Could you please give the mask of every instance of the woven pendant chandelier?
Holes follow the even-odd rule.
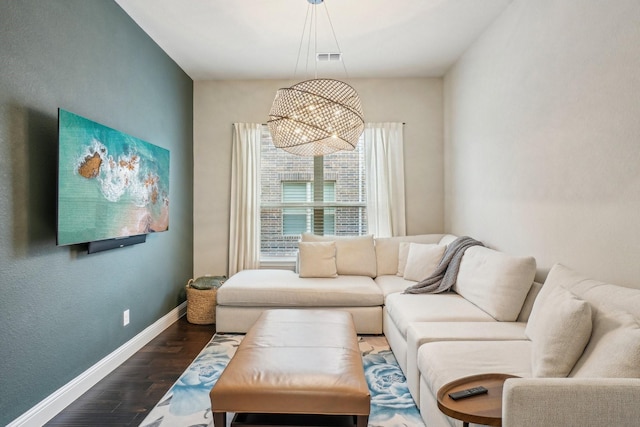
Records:
[[[339,80],[315,78],[298,83],[288,88],[281,88],[277,92],[269,114],[268,125],[274,146],[294,154],[304,156],[320,156],[343,150],[351,151],[355,148],[364,129],[364,122],[362,108],[359,96],[353,87]],[[324,0],[306,0],[315,6]]]

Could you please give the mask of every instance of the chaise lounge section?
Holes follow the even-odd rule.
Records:
[[[453,236],[438,234],[419,235],[400,238],[375,239],[371,236],[353,237],[318,236],[304,233],[300,246],[299,273],[288,270],[244,270],[232,276],[217,292],[216,327],[219,332],[246,333],[264,310],[277,308],[320,309],[337,309],[350,312],[353,316],[358,334],[380,334],[384,331],[382,309],[386,295],[404,290],[411,283],[397,276],[398,254],[400,242],[432,244],[454,240]],[[333,269],[321,266],[327,247],[334,249],[329,264],[333,263]],[[306,274],[310,269],[312,274]]]
[[[264,311],[268,309],[285,308],[308,309],[337,309],[350,312],[353,316],[358,334],[380,334],[382,330],[382,307],[384,300],[382,293],[372,278],[364,276],[353,276],[341,275],[334,278],[301,278],[295,272],[288,270],[244,270],[231,277],[218,291],[216,313],[216,329],[220,332],[246,333]]]

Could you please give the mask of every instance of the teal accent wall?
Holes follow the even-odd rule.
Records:
[[[193,81],[111,0],[0,0],[0,375],[2,386],[0,402],[0,425],[6,425],[148,327],[184,300],[183,287],[193,272]],[[60,107],[170,150],[170,231],[149,235],[144,244],[88,255],[85,246],[56,247],[57,112]],[[122,327],[123,310],[130,309],[131,324]]]

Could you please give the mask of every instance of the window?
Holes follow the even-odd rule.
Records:
[[[365,199],[364,145],[361,140],[356,149],[350,152],[340,152],[322,157],[301,157],[286,152],[273,146],[268,128],[263,126],[261,140],[261,260],[295,258],[300,233],[307,232],[328,235],[362,235],[367,233]],[[316,188],[321,189],[316,197]]]
[[[314,189],[313,182],[282,182],[282,200],[283,204],[282,215],[283,225],[282,223],[283,235],[295,236],[298,237],[304,232],[312,232],[314,229],[314,209],[311,207],[285,207],[290,204],[310,203],[314,201]],[[323,214],[323,228],[324,234],[331,235],[335,234],[335,208],[325,208]],[[328,202],[335,202],[335,182],[330,182],[324,181],[324,188],[323,201]]]

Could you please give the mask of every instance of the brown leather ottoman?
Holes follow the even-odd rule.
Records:
[[[351,416],[352,425],[367,427],[370,410],[370,393],[366,382],[356,333],[351,314],[347,312],[330,310],[315,310],[280,309],[265,311],[248,332],[231,360],[210,392],[211,404],[215,427],[226,427],[226,412],[241,414],[312,414],[324,416]]]

